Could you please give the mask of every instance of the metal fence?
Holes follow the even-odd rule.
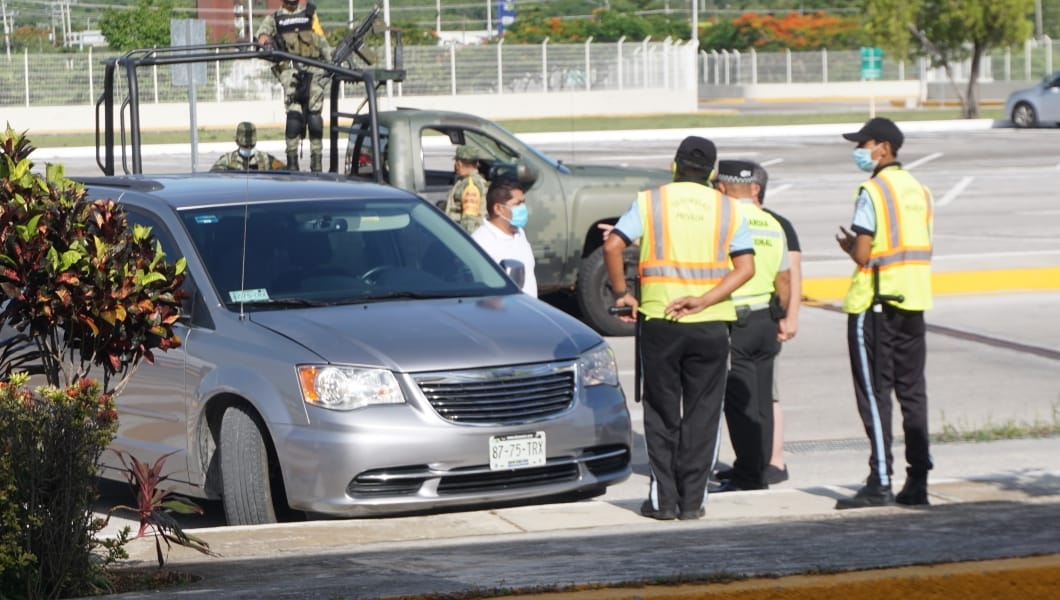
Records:
[[[748,85],[782,83],[830,83],[859,81],[861,77],[861,59],[859,50],[847,51],[780,52],[760,53],[751,50],[746,52],[732,51],[700,52],[699,67],[700,82],[710,85]],[[1060,66],[1060,46],[1047,37],[1040,40],[1028,40],[1020,50],[1005,49],[993,51],[982,58],[980,81],[1014,81],[1037,80],[1054,71],[1054,65]],[[885,59],[882,65],[882,80],[900,81],[905,80],[942,81],[947,78],[943,69],[928,67],[923,59],[913,64]],[[970,68],[970,60],[953,65],[954,79],[966,81]]]
[[[407,79],[395,89],[402,96],[522,93],[638,89],[692,89],[699,84],[822,83],[860,80],[860,56],[858,51],[835,51],[756,53],[731,51],[695,52],[691,43],[649,40],[608,43],[513,45],[500,44],[479,46],[410,46],[403,49]],[[84,52],[71,54],[16,54],[8,60],[0,59],[0,106],[92,105],[102,88],[103,61],[119,54],[88,49]],[[219,102],[242,100],[278,100],[283,93],[270,72],[270,63],[262,61],[219,61],[209,66],[206,82],[195,89],[199,99]],[[1037,80],[1060,65],[1060,48],[1048,39],[1027,42],[1022,50],[995,51],[985,58],[981,74],[983,81]],[[181,102],[187,99],[187,87],[173,85],[172,67],[156,67],[148,74],[140,73],[142,102]],[[945,80],[941,70],[884,59],[882,80]],[[958,80],[968,73],[967,62],[954,68]]]

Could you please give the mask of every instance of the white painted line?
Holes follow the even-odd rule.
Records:
[[[943,153],[939,152],[931,154],[903,166],[907,169],[912,169],[916,167],[926,163],[943,156]]]
[[[969,176],[963,178],[939,200],[935,204],[936,207],[942,207],[947,205],[951,202],[961,193],[974,181],[974,177]]]
[[[772,166],[770,165],[778,164],[784,161],[784,159],[782,158],[776,158],[760,163],[763,167]]]
[[[781,193],[791,188],[793,184],[785,184],[772,188],[767,188],[767,197],[771,197],[776,194]]]

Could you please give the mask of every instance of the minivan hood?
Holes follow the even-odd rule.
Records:
[[[476,298],[389,301],[364,304],[252,313],[251,319],[256,323],[305,346],[327,362],[381,367],[400,372],[418,372],[546,362],[572,359],[603,341],[599,335],[572,317],[532,297],[522,294]]]

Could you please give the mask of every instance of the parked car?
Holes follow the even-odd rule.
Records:
[[[91,198],[118,198],[132,223],[149,225],[169,259],[186,258],[189,296],[178,330],[183,346],[157,355],[153,364],[142,364],[118,399],[119,427],[113,446],[149,463],[171,452],[165,466],[177,493],[221,500],[229,524],[267,523],[302,512],[342,516],[385,515],[599,494],[631,475],[631,423],[612,350],[596,332],[565,313],[527,295],[462,230],[433,205],[410,192],[333,175],[199,173],[167,176],[116,176],[81,179]],[[106,452],[105,477],[121,480],[117,458]],[[517,278],[519,265],[507,265]]]
[[[1047,76],[1038,84],[1031,88],[1014,92],[1007,98],[1004,111],[1016,127],[1023,128],[1036,127],[1044,125],[1055,126],[1060,122],[1060,70]]]

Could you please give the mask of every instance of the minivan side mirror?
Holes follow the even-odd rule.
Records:
[[[520,261],[512,259],[504,259],[500,261],[500,266],[505,273],[520,289],[523,288],[525,281],[525,265]]]

